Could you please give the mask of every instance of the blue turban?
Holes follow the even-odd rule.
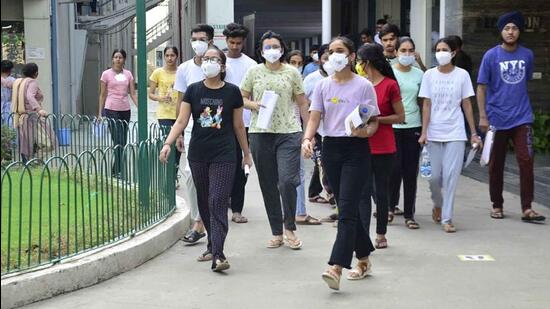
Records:
[[[505,26],[509,23],[514,23],[522,32],[524,28],[524,18],[522,14],[518,11],[514,11],[512,12],[506,13],[500,16],[497,22],[497,27],[500,33],[502,31]]]

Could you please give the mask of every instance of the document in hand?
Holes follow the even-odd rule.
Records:
[[[487,132],[485,139],[484,146],[480,160],[480,165],[482,166],[486,166],[489,162],[490,157],[492,148],[495,131],[495,130],[496,129],[492,128]]]
[[[273,91],[265,90],[262,97],[261,104],[262,106],[259,111],[258,118],[256,126],[261,129],[269,129],[271,125],[271,121],[272,115],[276,105],[279,95]]]
[[[378,109],[370,105],[366,104],[360,104],[346,117],[345,122],[345,129],[347,136],[351,136],[353,128],[359,127],[367,123],[371,116],[379,115]]]

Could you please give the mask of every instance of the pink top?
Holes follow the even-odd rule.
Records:
[[[24,104],[25,106],[25,111],[29,112],[34,111],[36,112],[42,109],[42,104],[44,97],[39,87],[37,79],[28,78],[27,85],[26,83],[25,98]]]
[[[130,83],[134,83],[134,79],[131,72],[127,70],[123,69],[123,72],[117,74],[113,69],[109,69],[103,72],[100,80],[106,84],[107,95],[104,108],[107,109],[117,111],[126,111],[130,110],[130,105],[128,96],[130,91]]]

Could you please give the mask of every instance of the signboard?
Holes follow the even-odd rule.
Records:
[[[234,0],[210,0],[206,2],[206,22],[214,28],[214,43],[218,48],[222,49],[226,48],[225,38],[223,35],[223,31],[226,25],[234,21]]]
[[[45,48],[35,47],[27,47],[26,50],[26,59],[32,59],[41,60],[45,59]]]

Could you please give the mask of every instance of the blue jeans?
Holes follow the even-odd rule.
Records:
[[[307,215],[307,213],[305,205],[305,173],[304,162],[303,157],[300,157],[300,185],[296,188],[297,192],[296,212],[296,216],[303,216]]]

